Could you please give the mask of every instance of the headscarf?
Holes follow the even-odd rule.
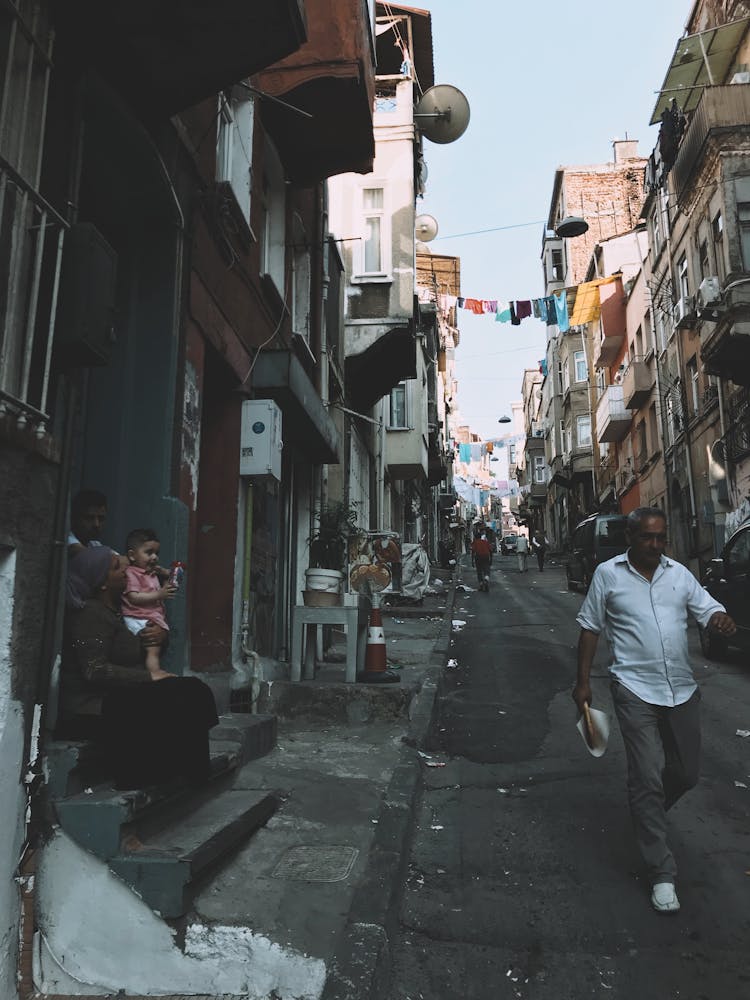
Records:
[[[91,546],[85,548],[74,556],[69,563],[66,584],[66,607],[79,610],[84,604],[105,581],[112,563],[113,550],[105,546]]]

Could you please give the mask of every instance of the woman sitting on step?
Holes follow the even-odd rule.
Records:
[[[69,563],[66,590],[66,609],[61,676],[61,694],[58,736],[69,739],[90,739],[102,744],[117,789],[140,788],[181,778],[197,785],[209,776],[208,731],[219,722],[212,690],[197,678],[178,677],[157,666],[151,673],[145,666],[145,650],[148,645],[164,643],[166,632],[154,625],[133,636],[120,616],[120,601],[125,585],[127,560],[105,546],[84,548]]]

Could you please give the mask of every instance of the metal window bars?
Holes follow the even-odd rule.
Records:
[[[64,234],[68,224],[30,184],[25,181],[4,158],[0,157],[0,417],[14,412],[19,430],[32,425],[38,437],[44,436],[49,415],[46,413]]]

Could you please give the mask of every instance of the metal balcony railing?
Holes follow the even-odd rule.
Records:
[[[46,412],[64,233],[67,228],[66,221],[0,156],[0,416],[14,413],[19,429],[32,425],[40,438],[44,435],[49,416]]]
[[[672,174],[678,203],[689,195],[691,178],[698,176],[704,147],[712,131],[726,133],[737,131],[747,131],[750,120],[750,84],[733,84],[732,85],[704,87],[702,96],[691,117],[672,169]],[[729,134],[727,141],[734,145],[736,137]]]
[[[724,437],[726,458],[730,463],[735,463],[750,454],[750,389],[744,388],[737,392],[730,398],[728,406],[728,427]]]

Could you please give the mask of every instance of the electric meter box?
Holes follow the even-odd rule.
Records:
[[[282,431],[282,415],[279,406],[271,400],[244,400],[242,406],[240,452],[240,475],[249,477],[256,476],[264,477],[269,476],[281,481]]]

